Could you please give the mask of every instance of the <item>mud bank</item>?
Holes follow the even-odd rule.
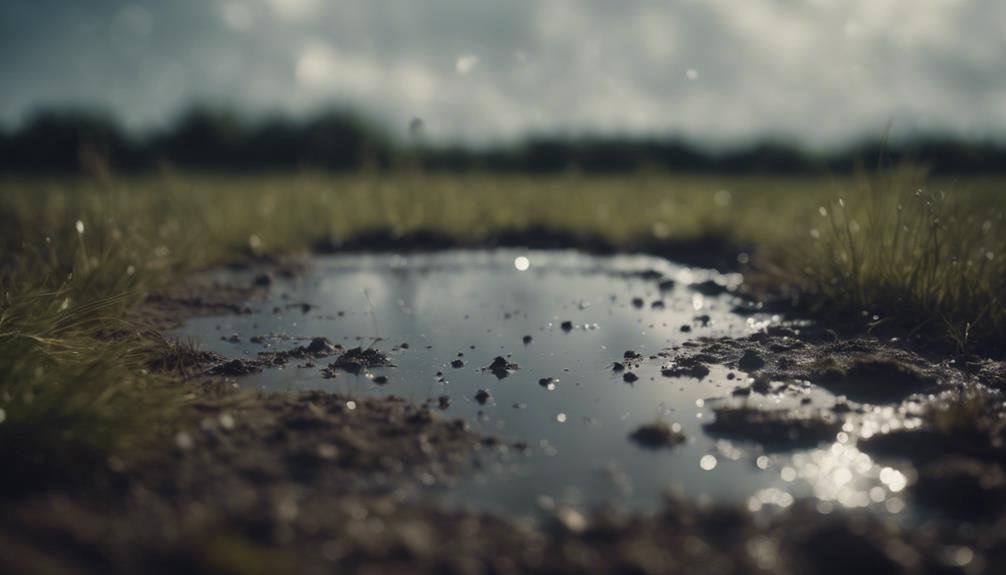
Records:
[[[505,387],[525,383],[539,397],[554,397],[557,390],[575,389],[557,358],[547,374],[526,359],[501,355],[527,353],[552,338],[569,342],[593,332],[569,310],[552,328],[514,337],[509,350],[452,347],[437,378],[471,377],[488,390],[484,402],[458,392],[403,398],[317,391],[257,393],[236,389],[245,374],[278,369],[333,370],[335,380],[388,389],[383,369],[425,346],[382,345],[388,355],[367,354],[373,339],[351,345],[323,338],[271,333],[264,326],[252,333],[219,333],[221,344],[263,347],[250,358],[205,351],[151,366],[185,375],[191,419],[170,433],[167,445],[130,460],[113,458],[102,472],[73,490],[42,492],[5,502],[0,519],[0,572],[213,572],[646,573],[996,573],[1006,569],[1005,452],[1002,363],[978,359],[933,359],[871,337],[840,338],[826,328],[804,323],[762,325],[750,334],[706,335],[710,316],[690,309],[687,333],[675,322],[667,328],[685,339],[641,353],[637,345],[597,352],[597,377],[612,387],[674,386],[697,394],[703,384],[719,386],[694,430],[733,442],[708,453],[723,468],[737,450],[772,468],[774,451],[849,443],[890,471],[882,507],[913,506],[912,516],[845,507],[838,498],[794,497],[781,488],[767,487],[746,502],[709,504],[670,490],[664,501],[642,513],[614,506],[593,509],[540,498],[538,521],[444,506],[431,494],[450,491],[474,474],[524,461],[544,448],[452,415],[451,404],[470,405],[480,419],[493,409],[526,409],[501,403]],[[150,298],[151,315],[160,326],[176,325],[181,319],[225,313],[247,318],[258,310],[302,319],[318,312],[317,303],[275,295],[286,274],[271,261],[239,269],[241,282],[209,277]],[[656,423],[648,412],[637,447],[628,433],[617,434],[618,441],[648,458],[675,457],[694,437],[663,421],[684,416],[666,411]],[[638,277],[657,286],[638,305],[625,293],[625,307],[645,313],[674,313],[667,276]],[[701,280],[692,292],[714,299],[713,286]],[[508,377],[496,380],[490,368],[498,357]],[[390,377],[408,385],[408,373]],[[795,475],[804,468],[785,460]]]

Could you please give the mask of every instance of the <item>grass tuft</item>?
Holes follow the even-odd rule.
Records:
[[[895,324],[909,333],[923,331],[943,336],[963,351],[975,344],[1001,340],[1006,334],[1006,308],[1002,299],[1006,289],[1006,201],[994,195],[952,186],[929,186],[916,170],[896,170],[871,176],[861,175],[850,190],[839,191],[836,197],[818,207],[818,216],[806,241],[797,242],[798,249],[787,258],[789,271],[815,306],[834,315],[857,316],[871,326]]]

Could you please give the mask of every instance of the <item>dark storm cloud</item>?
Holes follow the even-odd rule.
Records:
[[[1006,134],[1006,3],[996,0],[691,0],[659,2],[652,0],[428,0],[185,0],[133,2],[51,0],[47,2],[7,0],[0,9],[0,118],[12,123],[39,104],[96,103],[116,112],[133,127],[160,123],[193,100],[232,104],[246,111],[306,112],[333,103],[361,107],[390,125],[404,128],[412,117],[423,117],[430,136],[482,141],[510,137],[531,131],[677,133],[716,142],[768,135],[792,136],[810,144],[825,144],[880,131],[892,120],[899,131],[938,130],[973,137]]]

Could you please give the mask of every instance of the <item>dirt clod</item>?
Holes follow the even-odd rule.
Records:
[[[240,359],[233,359],[210,369],[207,373],[214,375],[237,376],[247,375],[261,371],[263,367],[256,363]]]
[[[355,374],[359,373],[365,368],[393,366],[387,355],[377,349],[356,347],[348,350],[338,357],[329,367],[343,370]]]
[[[325,337],[314,337],[307,347],[306,345],[306,351],[312,354],[325,354],[334,353],[336,349],[335,345]]]
[[[714,296],[719,295],[727,291],[726,287],[710,279],[702,282],[690,284],[689,288],[703,295],[710,296]]]
[[[839,420],[821,415],[798,414],[792,410],[764,410],[747,407],[722,407],[714,409],[715,421],[703,425],[703,429],[712,435],[740,441],[754,441],[767,448],[783,450],[814,446],[822,442],[833,439],[842,426]]]
[[[498,356],[486,367],[482,369],[491,373],[499,379],[502,379],[510,375],[514,371],[518,370],[519,368],[518,364],[510,362],[505,358],[501,356]]]
[[[257,287],[267,287],[271,285],[275,282],[275,276],[270,272],[257,275],[253,280],[253,285]]]
[[[753,350],[746,350],[738,362],[738,367],[743,370],[749,372],[757,370],[765,366],[765,360],[761,354]]]
[[[686,440],[686,436],[679,430],[675,429],[663,422],[656,422],[639,426],[629,437],[642,446],[650,448],[673,447],[682,443]]]
[[[676,359],[672,365],[663,368],[661,372],[663,376],[675,378],[678,377],[690,377],[700,380],[709,375],[710,371],[708,367],[698,359],[692,356],[684,356]]]
[[[851,359],[843,365],[835,360],[824,360],[815,365],[811,375],[814,382],[834,393],[847,396],[850,400],[862,402],[887,403],[899,401],[911,394],[924,391],[936,384],[934,379],[916,367],[895,359],[876,355],[870,355]]]
[[[911,488],[912,495],[923,504],[951,516],[968,519],[997,517],[1006,506],[1006,477],[1001,467],[984,463],[971,459],[950,457],[938,460],[920,469],[916,483]]]

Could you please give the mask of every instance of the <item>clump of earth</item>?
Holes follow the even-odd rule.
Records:
[[[366,348],[356,347],[348,350],[338,356],[333,362],[329,364],[329,368],[340,369],[353,374],[357,374],[367,368],[384,367],[388,367],[393,366],[386,354],[374,348]]]

